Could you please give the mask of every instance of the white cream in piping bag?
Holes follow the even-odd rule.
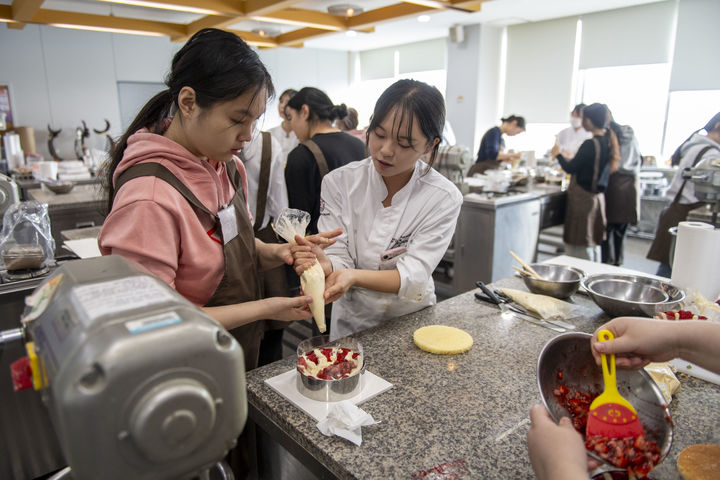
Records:
[[[316,259],[315,263],[300,276],[301,284],[304,294],[309,296],[313,299],[310,308],[320,333],[324,333],[326,330],[324,294],[325,288],[325,277],[323,269]],[[280,214],[272,226],[276,233],[292,245],[296,244],[294,239],[295,235],[304,237],[307,226],[310,220],[310,215],[306,212],[295,209],[285,209]]]

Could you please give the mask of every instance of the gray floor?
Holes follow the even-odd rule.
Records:
[[[297,460],[282,447],[274,442],[268,436],[261,436],[261,448],[264,452],[261,466],[263,474],[260,478],[264,480],[314,480],[318,478],[310,472]],[[658,263],[645,258],[650,246],[651,240],[630,236],[626,239],[625,252],[625,259],[623,267],[651,274],[656,272]],[[538,262],[551,258],[555,255],[542,254],[538,255]],[[286,346],[283,351],[285,355],[294,355],[294,349]],[[445,298],[438,297],[439,302]],[[298,412],[299,416],[304,414]]]

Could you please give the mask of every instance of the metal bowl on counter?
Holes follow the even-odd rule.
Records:
[[[299,365],[296,372],[296,385],[300,393],[306,397],[317,401],[334,402],[349,399],[359,394],[363,387],[363,379],[367,363],[364,357],[362,344],[355,339],[348,336],[331,342],[328,335],[321,335],[304,340],[297,346],[297,354],[298,360],[317,349],[331,349],[335,347],[342,348],[359,353],[361,367],[358,372],[344,378],[323,379],[308,375],[302,372]]]
[[[68,193],[74,189],[74,183],[70,181],[44,181],[44,185],[55,194],[63,194]]]
[[[582,285],[595,303],[607,314],[614,317],[623,316],[652,316],[658,312],[674,310],[685,298],[685,292],[670,284],[659,280],[643,276],[616,274],[599,274],[590,276],[583,280]]]
[[[601,393],[604,385],[601,367],[597,365],[591,352],[590,343],[592,335],[586,333],[572,332],[558,335],[546,343],[539,356],[537,366],[537,380],[543,403],[555,422],[568,415],[568,411],[556,399],[554,390],[561,385],[585,393]],[[635,407],[648,439],[656,442],[660,449],[661,461],[669,452],[673,437],[673,426],[668,406],[660,389],[645,370],[626,370],[616,369],[618,391]],[[589,451],[589,455],[601,461],[601,459]],[[605,463],[606,468],[615,469],[617,468]]]
[[[578,289],[585,274],[582,270],[572,267],[561,265],[545,264],[538,263],[530,265],[543,279],[538,279],[521,273],[521,277],[528,289],[533,293],[551,296],[556,298],[563,299],[567,298],[574,294]]]

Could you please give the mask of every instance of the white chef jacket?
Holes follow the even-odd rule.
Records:
[[[586,140],[592,138],[592,134],[581,127],[577,131],[571,126],[561,130],[558,134],[558,144],[562,151],[566,152],[574,157],[582,143]]]
[[[282,151],[283,164],[287,162],[287,156],[300,142],[292,129],[287,135],[280,124],[279,125],[268,130],[272,136],[274,138],[279,142],[281,151]]]
[[[271,165],[265,213],[262,222],[261,229],[268,225],[271,216],[276,219],[281,211],[288,207],[288,198],[284,172],[285,158],[278,142],[271,135]],[[241,157],[247,173],[248,189],[248,202],[253,218],[256,218],[257,196],[261,163],[262,135],[258,133],[253,136],[252,140],[244,145]]]
[[[332,305],[331,338],[336,339],[379,324],[391,318],[410,313],[436,303],[432,273],[444,255],[452,238],[463,199],[457,187],[434,169],[425,174],[428,165],[418,160],[409,183],[394,195],[391,206],[385,208],[382,204],[388,193],[385,184],[373,165],[371,158],[342,166],[326,175],[322,183],[319,231],[328,231],[342,226],[343,232],[325,251],[332,262],[334,270],[349,268],[373,270],[398,269],[402,283],[397,294],[384,293],[356,287],[350,288],[347,293]],[[404,247],[407,251],[391,258],[382,259],[384,253]]]
[[[701,160],[708,159],[716,159],[720,158],[720,145],[707,136],[695,133],[691,139],[682,147],[681,152],[682,156],[676,172],[669,188],[666,193],[666,197],[673,201],[683,183],[682,173],[685,168],[691,168],[694,161],[701,150],[708,146],[713,147],[704,154]],[[684,205],[695,203],[699,201],[695,193],[695,183],[691,181],[686,181],[679,203]]]

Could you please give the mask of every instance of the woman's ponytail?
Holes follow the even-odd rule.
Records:
[[[108,207],[107,214],[111,211],[115,193],[115,189],[113,179],[114,173],[123,157],[129,137],[142,128],[149,128],[154,131],[156,126],[160,124],[162,120],[168,116],[174,100],[170,88],[160,92],[150,99],[141,110],[111,151],[109,164],[105,167],[104,182],[104,186],[108,194]]]
[[[345,118],[348,114],[348,109],[345,103],[338,105],[334,105],[330,110],[329,118],[331,121],[337,119],[341,119]]]
[[[610,173],[616,172],[619,168],[621,157],[618,138],[615,132],[612,128],[606,128],[605,136],[608,140],[609,149]]]

